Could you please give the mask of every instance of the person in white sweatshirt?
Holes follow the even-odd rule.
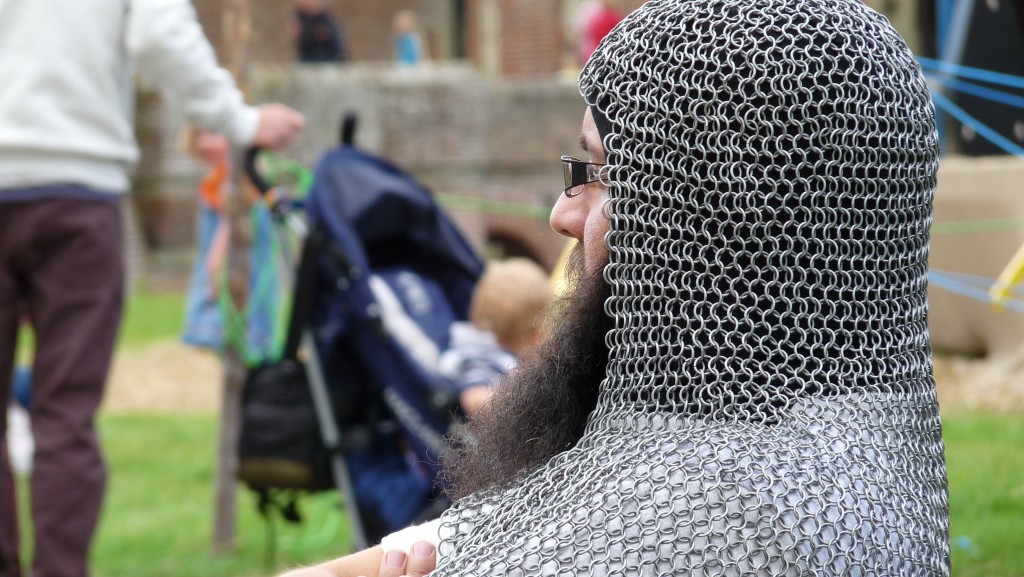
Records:
[[[122,309],[123,251],[118,205],[130,186],[129,175],[139,156],[134,134],[133,84],[136,71],[161,89],[167,101],[181,108],[189,121],[207,130],[224,134],[234,145],[279,148],[288,144],[303,127],[302,115],[282,105],[247,106],[229,74],[219,66],[188,0],[0,0],[0,400],[9,397],[16,332],[21,315],[28,316],[36,334],[31,421],[36,444],[31,483],[35,554],[31,574],[35,577],[85,577],[88,573],[88,553],[100,511],[107,476],[93,423],[112,355]],[[0,577],[20,576],[15,494],[5,446],[0,450]],[[0,420],[0,441],[4,438],[5,421]]]

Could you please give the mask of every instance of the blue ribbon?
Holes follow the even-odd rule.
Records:
[[[931,269],[928,274],[929,284],[952,293],[992,304],[993,300],[987,289],[994,284],[995,279]],[[1024,301],[1009,299],[1002,303],[1003,308],[1024,313]],[[1021,290],[1019,286],[1014,288],[1014,294],[1021,294]]]
[[[974,118],[965,111],[950,100],[936,91],[932,91],[932,97],[935,104],[953,116],[963,124],[968,126],[980,135],[992,142],[1008,153],[1020,157],[1024,157],[1024,149]]]
[[[1024,108],[1024,96],[1019,96],[979,85],[973,83],[945,77],[928,75],[927,78],[954,90],[996,102],[1020,108]]]
[[[1024,90],[1024,78],[1013,75],[941,61],[923,57],[916,57],[923,70],[950,74],[964,78],[986,82],[992,84]]]

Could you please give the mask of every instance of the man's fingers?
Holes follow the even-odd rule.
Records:
[[[378,577],[399,577],[405,574],[407,557],[406,553],[400,550],[393,550],[385,553],[381,561]]]
[[[434,570],[436,566],[436,551],[434,546],[430,542],[421,541],[414,544],[407,560],[405,574],[409,577],[422,577]]]
[[[387,551],[382,559],[378,577],[423,577],[435,569],[436,565],[436,549],[430,542],[421,541],[414,544],[408,555],[402,550]]]

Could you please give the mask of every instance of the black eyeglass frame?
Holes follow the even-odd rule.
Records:
[[[607,166],[606,164],[595,163],[584,161],[566,155],[562,155],[560,159],[563,165],[563,173],[565,186],[563,193],[570,198],[577,196],[582,192],[582,188],[577,188],[587,184],[602,180],[601,168]]]

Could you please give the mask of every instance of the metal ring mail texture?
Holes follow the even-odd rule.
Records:
[[[612,290],[605,308],[616,324],[607,337],[611,353],[597,408],[579,444],[524,475],[510,489],[486,491],[463,499],[442,518],[441,562],[435,575],[752,575],[931,575],[949,575],[947,483],[927,329],[926,280],[929,230],[938,154],[933,104],[914,56],[884,18],[857,0],[652,0],[628,17],[607,36],[580,75],[581,95],[613,125],[603,141],[610,166],[606,279]]]

